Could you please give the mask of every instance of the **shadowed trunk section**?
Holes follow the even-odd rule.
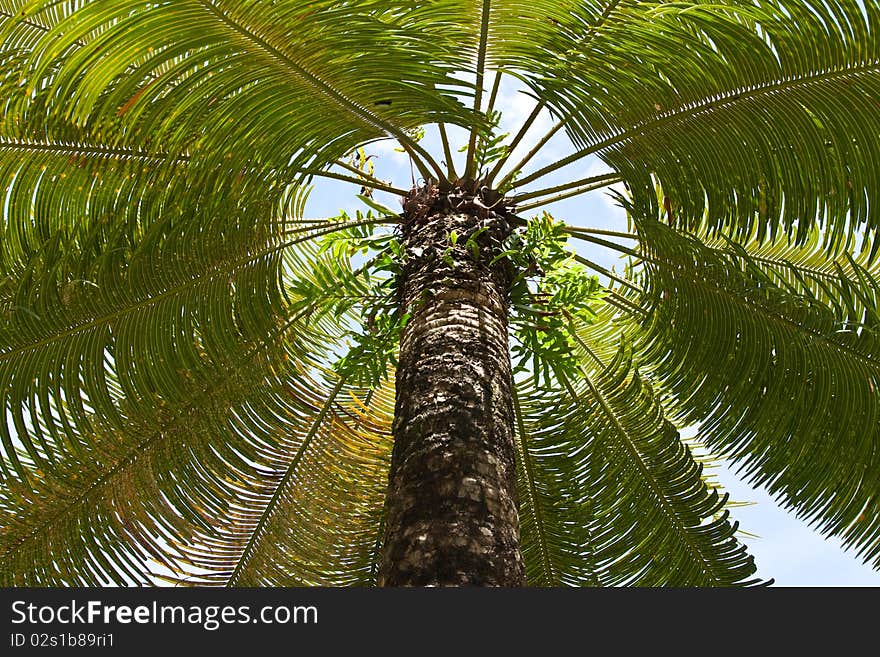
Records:
[[[471,585],[516,586],[525,584],[519,545],[511,376],[507,327],[509,272],[504,260],[490,265],[511,229],[503,214],[488,210],[482,200],[460,192],[441,196],[434,187],[414,191],[405,204],[404,242],[407,258],[401,281],[401,304],[411,316],[402,336],[397,370],[393,452],[386,509],[385,532],[378,583],[387,586]]]

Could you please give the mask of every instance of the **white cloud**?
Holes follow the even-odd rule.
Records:
[[[395,140],[391,139],[385,139],[369,144],[365,149],[369,154],[375,155],[377,159],[389,161],[392,165],[397,166],[408,167],[409,157],[405,152],[397,151],[400,147],[399,143]],[[381,162],[376,162],[376,168],[379,169]]]

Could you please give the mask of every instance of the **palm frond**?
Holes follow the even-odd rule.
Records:
[[[401,141],[416,157],[430,161],[430,156],[408,137],[406,129],[437,120],[462,123],[467,112],[452,93],[437,90],[436,83],[465,94],[468,88],[451,76],[460,57],[446,48],[431,20],[442,7],[404,11],[405,3],[363,3],[341,7],[332,2],[237,3],[203,0],[135,7],[125,1],[70,6],[48,5],[39,1],[21,3],[15,18],[5,19],[3,35],[22,30],[21,25],[32,21],[52,25],[12,58],[8,74],[30,90],[43,90],[49,100],[46,110],[52,120],[94,125],[103,134],[151,144],[216,165],[224,162],[234,170],[280,171],[296,160],[300,168],[337,159],[363,142],[390,136]],[[381,35],[382,49],[369,47]]]
[[[303,397],[310,405],[296,408],[292,402],[283,435],[262,457],[261,467],[247,484],[245,500],[226,519],[181,548],[198,571],[211,573],[187,580],[191,583],[222,583],[235,586],[358,585],[375,584],[381,519],[391,451],[390,427],[393,408],[393,391],[388,387],[367,391],[347,386],[342,378],[331,387],[299,378],[287,384],[295,391],[290,397]]]
[[[653,312],[646,322],[642,357],[671,396],[677,419],[687,423],[702,422],[701,434],[709,448],[738,462],[753,483],[763,485],[785,505],[816,524],[823,533],[840,537],[845,545],[856,548],[863,560],[880,564],[880,530],[875,509],[880,489],[880,465],[876,451],[878,419],[877,389],[880,384],[880,345],[876,336],[878,287],[877,271],[863,267],[854,257],[836,265],[813,236],[811,246],[800,249],[729,240],[725,246],[705,244],[695,237],[679,233],[655,220],[637,219],[645,255],[646,300]]]
[[[520,451],[522,486],[529,493],[522,501],[523,550],[531,582],[544,585],[554,584],[711,586],[753,583],[754,561],[735,537],[736,525],[729,522],[725,496],[704,482],[701,467],[665,416],[652,389],[633,367],[626,350],[621,348],[608,366],[584,363],[580,380],[570,380],[561,375],[555,389],[524,388],[521,393]]]
[[[691,230],[707,208],[716,227],[748,233],[755,224],[767,235],[783,232],[803,241],[814,226],[823,225],[837,237],[853,224],[874,232],[878,224],[869,208],[877,205],[880,182],[875,164],[880,158],[876,136],[880,126],[875,99],[880,95],[880,46],[875,34],[880,15],[880,5],[874,1],[797,2],[784,0],[757,3],[735,0],[717,3],[626,2],[615,8],[614,19],[604,22],[600,31],[590,32],[590,23],[574,15],[563,20],[550,49],[565,57],[540,57],[533,52],[528,76],[535,91],[562,117],[579,148],[575,154],[520,179],[519,185],[591,153],[597,153],[636,190],[651,189],[650,173],[658,176],[675,212],[677,225]]]
[[[0,542],[0,584],[120,584],[329,585],[375,583],[394,403],[389,373],[403,320],[393,315],[404,251],[396,234],[371,234],[373,224],[399,221],[380,202],[363,197],[376,214],[302,220],[308,183],[320,176],[406,197],[409,192],[345,161],[348,154],[381,139],[397,140],[427,182],[455,183],[446,123],[468,131],[466,178],[499,175],[507,159],[492,108],[505,74],[525,84],[538,103],[511,143],[520,143],[545,109],[555,124],[497,185],[525,210],[622,180],[629,190],[638,248],[611,244],[632,235],[547,225],[511,238],[515,349],[547,352],[517,375],[516,436],[523,552],[530,583],[542,585],[721,585],[753,583],[754,565],[728,519],[726,498],[709,479],[675,426],[702,421],[701,439],[818,526],[880,566],[880,466],[878,426],[880,265],[875,265],[880,151],[880,3],[874,0],[672,2],[621,0],[272,0],[183,0],[167,3],[0,0]],[[566,233],[631,256],[624,273],[604,267],[590,254],[569,254],[562,246]],[[565,127],[577,152],[519,178],[520,169]],[[594,153],[612,168],[607,176],[588,171],[528,189],[526,185]],[[429,124],[438,124],[448,167],[442,169],[419,139]],[[577,268],[579,262],[611,281],[599,303],[599,282]]]
[[[219,496],[215,473],[222,472],[227,486],[234,464],[246,470],[249,446],[236,443],[235,448],[217,440],[222,422],[231,405],[242,404],[259,389],[253,384],[266,363],[239,363],[224,377],[194,393],[189,401],[178,406],[157,405],[152,418],[139,408],[136,416],[118,421],[119,429],[100,417],[93,418],[90,432],[77,452],[57,462],[51,471],[35,470],[28,486],[6,479],[1,503],[3,522],[1,561],[4,586],[150,584],[157,572],[181,572],[180,556],[167,548],[173,541],[186,542],[196,527],[210,527],[215,516],[227,513],[229,505]]]
[[[313,401],[321,387],[311,379],[344,334],[345,308],[312,293],[302,298],[292,286],[286,301],[270,299],[279,282],[276,257],[262,266],[258,257],[254,267],[223,273],[213,285],[199,284],[186,292],[208,302],[198,311],[186,295],[127,311],[87,338],[61,340],[8,357],[2,380],[34,373],[34,381],[3,388],[17,398],[4,401],[15,425],[11,434],[4,423],[7,447],[19,462],[15,471],[5,466],[0,510],[3,516],[2,554],[4,581],[10,584],[145,584],[159,577],[205,576],[206,568],[194,573],[191,567],[204,536],[223,536],[217,518],[238,519],[259,497],[258,480],[270,485],[276,458],[291,456],[288,448],[300,421],[313,411]],[[323,294],[329,297],[347,291],[355,296],[364,284],[343,266],[317,266],[313,248],[285,253],[285,269],[324,279]],[[154,245],[171,266],[173,241]],[[30,459],[21,443],[35,444],[36,458]],[[81,367],[80,377],[67,377],[71,367]],[[320,430],[334,435],[336,420]],[[239,249],[246,248],[234,233],[229,236]],[[96,359],[89,356],[96,349],[109,355]]]
[[[167,400],[185,392],[188,383],[180,371],[194,372],[205,357],[219,367],[236,353],[236,340],[246,344],[270,329],[284,304],[282,291],[277,287],[281,247],[258,238],[248,220],[242,218],[238,231],[228,215],[220,218],[225,232],[210,240],[195,237],[219,222],[187,220],[155,225],[136,243],[123,231],[117,231],[114,240],[92,242],[97,256],[90,250],[70,249],[63,245],[63,235],[53,235],[29,261],[13,290],[6,308],[7,320],[0,331],[0,370],[6,385],[0,395],[16,427],[17,436],[34,462],[48,467],[64,449],[63,442],[51,446],[38,426],[28,429],[25,417],[33,413],[43,417],[50,435],[63,430],[64,417],[81,415],[86,407],[108,417],[116,417],[115,404],[121,396],[149,402],[158,396]],[[3,469],[19,460],[5,427]]]
[[[589,504],[582,500],[576,478],[571,476],[571,455],[579,450],[577,442],[564,440],[555,432],[541,431],[540,413],[548,410],[545,405],[548,400],[524,383],[520,383],[520,390],[513,393],[516,418],[516,436],[518,487],[520,498],[520,542],[528,583],[533,586],[551,587],[564,585],[583,586],[598,586],[601,565],[593,553],[592,520]]]
[[[695,233],[706,247],[716,250],[728,258],[740,256],[743,268],[751,268],[768,276],[774,284],[796,295],[835,309],[836,314],[847,317],[852,328],[856,330],[867,322],[873,323],[872,313],[877,304],[872,298],[874,294],[874,280],[880,274],[880,270],[869,249],[859,247],[858,240],[852,239],[836,246],[828,245],[830,235],[817,228],[811,231],[803,244],[794,244],[790,239],[762,240],[755,230],[752,234],[732,237],[703,228]]]

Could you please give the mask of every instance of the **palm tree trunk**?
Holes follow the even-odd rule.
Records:
[[[404,246],[407,257],[400,283],[400,303],[410,318],[402,335],[397,373],[393,453],[386,504],[385,531],[378,581],[383,586],[477,585],[492,586],[517,586],[525,583],[519,545],[518,512],[513,435],[512,382],[507,333],[509,270],[503,262],[491,263],[511,229],[504,217],[468,197],[440,195],[434,187],[426,187],[411,195],[405,205]]]

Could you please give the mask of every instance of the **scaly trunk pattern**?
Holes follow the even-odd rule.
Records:
[[[511,230],[504,211],[493,211],[487,195],[456,190],[443,195],[431,184],[413,192],[405,203],[403,238],[406,260],[400,282],[400,304],[410,318],[402,334],[397,372],[393,451],[385,513],[385,534],[377,583],[386,586],[523,586],[524,572],[520,552],[514,451],[511,366],[507,335],[508,291],[511,273],[504,259],[491,264]]]

